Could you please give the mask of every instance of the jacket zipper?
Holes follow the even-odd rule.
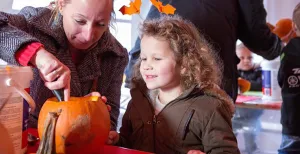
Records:
[[[156,139],[155,135],[156,131],[154,130],[156,130],[157,116],[159,116],[159,115],[165,108],[181,99],[177,99],[173,100],[163,107],[163,108],[156,116],[155,113],[153,106],[152,108],[152,112],[154,116],[153,117],[152,121],[153,129],[153,139],[154,151],[156,151],[156,146],[155,137]],[[151,100],[147,94],[143,92],[142,92],[146,97],[148,100],[148,101],[150,104],[152,106],[151,101]]]
[[[152,110],[152,114],[154,115],[152,119],[153,133],[153,145],[154,153],[156,151],[155,140],[155,135],[156,131],[155,133],[155,127],[157,120],[157,115],[155,115],[155,112],[153,106],[152,108],[151,100],[147,94],[143,92],[142,92],[147,99],[149,104],[150,104]]]
[[[156,115],[154,114],[152,122],[153,124],[153,139],[154,151],[156,151],[156,147],[155,136],[156,130],[155,132],[156,128],[156,121],[157,123]]]

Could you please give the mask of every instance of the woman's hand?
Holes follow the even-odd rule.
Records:
[[[115,131],[110,131],[109,134],[108,140],[106,142],[107,144],[112,145],[116,144],[119,140],[119,134]]]
[[[191,150],[186,154],[206,154],[202,152],[203,151],[197,150]]]
[[[43,48],[40,48],[35,55],[31,58],[30,63],[37,67],[40,73],[40,77],[44,80],[45,84],[45,86],[51,90],[63,89],[64,91],[64,101],[68,101],[70,97],[70,87],[71,73],[68,67],[66,66],[62,63],[53,55],[47,51]]]
[[[111,111],[111,106],[106,104],[107,102],[107,98],[104,96],[100,96],[102,95],[98,92],[91,92],[91,93],[85,96],[85,97],[92,96],[97,96],[101,98],[102,100],[107,106],[108,111]]]

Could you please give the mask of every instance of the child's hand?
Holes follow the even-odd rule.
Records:
[[[202,152],[203,151],[197,150],[191,150],[186,154],[206,154]]]
[[[110,131],[109,134],[108,139],[106,143],[110,145],[112,145],[116,144],[119,140],[119,134],[115,131]]]
[[[101,98],[101,99],[107,106],[108,111],[111,111],[111,106],[106,104],[107,102],[107,98],[104,96],[100,96],[102,95],[98,92],[92,92],[87,95],[84,96],[86,97],[93,96],[97,96]]]

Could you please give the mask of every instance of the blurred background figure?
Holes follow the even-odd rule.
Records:
[[[253,56],[254,54],[246,47],[245,47],[243,43],[242,43],[237,46],[236,54],[240,60],[240,61],[237,66],[238,72],[240,77],[249,81],[250,81],[251,85],[250,87],[250,91],[261,91],[262,89],[262,80],[261,75],[262,73],[261,68],[259,63],[254,63],[253,60],[254,57]]]
[[[242,134],[244,135],[245,145],[245,151],[249,154],[256,154],[260,153],[258,147],[256,143],[256,138],[261,128],[260,118],[263,112],[263,110],[259,109],[237,108],[236,107],[236,112],[233,119],[233,127],[235,135]],[[240,78],[248,80],[251,84],[250,87],[250,91],[261,91],[262,89],[262,82],[261,73],[262,75],[261,69],[259,64],[253,62],[253,56],[254,54],[246,47],[242,43],[237,46],[236,53],[240,61],[237,66]]]
[[[283,49],[283,53],[281,55],[281,59],[280,66],[278,74],[278,82],[281,88],[281,92],[283,103],[282,101],[281,112],[282,135],[282,139],[280,147],[278,151],[279,154],[296,154],[300,153],[300,131],[299,133],[300,125],[300,107],[299,103],[300,97],[300,63],[300,29],[299,31],[300,25],[300,3],[298,3],[293,12],[293,20],[292,27],[297,36],[289,41]]]

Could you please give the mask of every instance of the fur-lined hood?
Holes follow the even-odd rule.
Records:
[[[177,98],[175,99],[182,99],[186,97],[191,97],[194,95],[199,95],[199,93],[202,93],[202,95],[205,95],[213,97],[219,99],[221,103],[225,103],[223,105],[226,109],[228,113],[229,113],[232,117],[235,111],[235,108],[233,100],[229,97],[224,90],[220,89],[221,88],[217,85],[215,85],[211,88],[205,88],[201,89],[199,85],[195,85],[190,88],[186,90]],[[156,90],[148,90],[144,82],[134,82],[133,87],[133,89],[137,88],[139,89],[150,98],[151,101],[154,101],[156,96],[158,95],[158,91]]]

